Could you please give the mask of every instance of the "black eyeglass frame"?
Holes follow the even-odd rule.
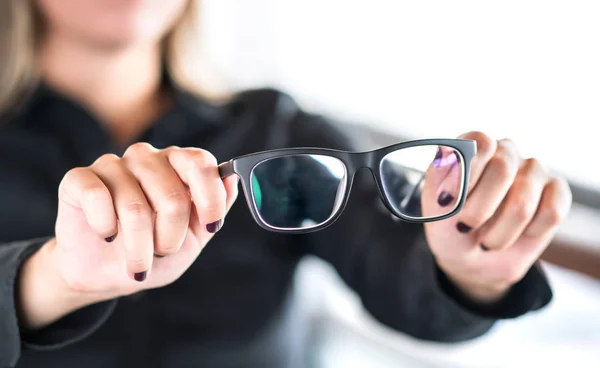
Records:
[[[264,229],[276,232],[294,234],[302,234],[321,230],[333,224],[342,214],[347,204],[356,172],[360,169],[365,168],[370,170],[375,180],[378,190],[380,199],[391,214],[405,221],[415,223],[422,223],[442,220],[456,215],[462,208],[466,200],[469,180],[471,162],[477,152],[476,141],[463,139],[419,139],[407,141],[368,151],[354,152],[322,148],[315,148],[305,147],[277,149],[253,153],[237,157],[222,163],[218,166],[220,177],[224,178],[235,174],[239,176],[246,201],[254,220]],[[313,227],[284,229],[270,226],[262,220],[255,203],[252,190],[251,177],[254,168],[262,162],[275,158],[295,155],[316,155],[327,156],[339,159],[344,164],[346,171],[345,182],[345,192],[338,208],[326,221]],[[439,216],[422,218],[416,218],[405,215],[394,210],[385,193],[382,180],[380,167],[384,157],[392,152],[407,148],[421,146],[430,146],[432,145],[450,147],[460,155],[459,160],[463,166],[463,178],[459,202],[451,212]]]

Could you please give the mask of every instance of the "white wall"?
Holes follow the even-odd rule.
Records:
[[[353,122],[359,121],[385,131],[418,137],[452,137],[472,129],[482,130],[497,138],[509,137],[515,140],[525,156],[536,156],[573,179],[600,186],[598,135],[596,131],[600,116],[600,2],[575,0],[563,1],[535,0],[480,1],[316,0],[205,0],[210,56],[230,84],[240,89],[269,83],[290,92],[308,107]]]

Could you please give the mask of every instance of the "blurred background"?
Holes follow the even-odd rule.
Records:
[[[204,62],[224,88],[241,89],[269,86],[288,92],[307,109],[328,115],[346,124],[348,129],[363,134],[366,144],[380,146],[403,139],[453,137],[470,130],[481,130],[497,138],[511,137],[526,156],[534,156],[568,177],[573,187],[575,201],[571,216],[543,259],[556,296],[549,308],[516,320],[499,323],[489,335],[468,343],[449,346],[420,342],[388,330],[374,322],[329,266],[316,259],[307,259],[298,270],[297,284],[300,306],[310,312],[311,319],[305,322],[313,335],[311,355],[315,367],[518,367],[568,365],[575,367],[600,367],[600,175],[599,171],[600,73],[600,3],[596,1],[475,1],[205,0],[202,17],[203,33],[198,45],[203,47]]]

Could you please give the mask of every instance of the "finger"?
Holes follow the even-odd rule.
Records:
[[[570,209],[572,201],[572,195],[568,183],[563,179],[553,178],[545,185],[539,205],[533,220],[526,229],[524,234],[529,237],[543,238],[556,232],[557,228],[566,218]]]
[[[229,211],[237,198],[238,194],[238,190],[239,178],[236,174],[222,179],[224,184],[227,195],[226,206],[226,213]],[[190,227],[194,234],[199,234],[204,231],[206,231],[206,227],[201,225],[198,218],[197,211],[193,208],[190,223]],[[228,214],[226,214],[222,221],[221,227],[224,226],[225,220]]]
[[[468,193],[470,193],[480,180],[485,168],[487,165],[489,160],[493,157],[497,150],[498,143],[482,132],[474,131],[462,135],[458,138],[473,140],[476,141],[477,153],[471,162],[471,167],[466,169],[470,169],[470,179],[468,185]]]
[[[449,209],[454,208],[460,198],[460,194],[462,175],[462,167],[460,157],[456,151],[452,149],[441,150],[441,159],[434,165],[439,171],[439,178],[441,181],[437,187],[436,199],[439,206]]]
[[[69,171],[62,180],[59,189],[59,200],[71,206],[82,210],[91,229],[101,237],[111,241],[113,236],[117,233],[117,219],[114,208],[112,197],[108,189],[102,181],[93,171],[88,168],[77,168]]]
[[[151,269],[153,256],[153,212],[145,196],[136,179],[120,160],[110,165],[102,165],[94,170],[106,185],[112,195],[114,206],[120,223],[126,255],[127,271],[137,281],[146,280],[147,272]]]
[[[129,169],[136,178],[156,216],[154,226],[154,254],[162,256],[176,253],[183,243],[188,230],[191,208],[191,199],[186,188],[177,174],[168,161],[166,155],[150,146],[143,145],[139,146],[131,146],[125,156]]]
[[[231,208],[237,199],[239,192],[239,187],[238,189],[239,182],[239,178],[236,174],[226,178],[223,181],[226,193],[226,214]]]
[[[174,169],[188,186],[192,196],[193,204],[197,212],[198,219],[208,232],[213,233],[219,230],[222,224],[226,211],[227,194],[222,180],[219,174],[216,159],[208,152],[204,150],[187,148],[170,150],[168,154],[169,161]]]
[[[440,147],[432,163],[429,167],[425,175],[422,196],[422,212],[425,217],[436,217],[450,212],[456,205],[460,199],[460,194],[462,177],[462,166],[460,163],[460,159],[455,150],[447,147]],[[410,199],[407,196],[406,200]]]
[[[479,233],[479,240],[484,247],[491,250],[501,250],[515,243],[532,220],[536,211],[542,195],[543,190],[548,178],[544,170],[538,161],[534,159],[528,159],[523,163],[496,216],[482,227]]]
[[[519,158],[515,146],[509,141],[499,141],[496,152],[493,156],[487,163],[480,178],[468,198],[462,210],[458,215],[458,230],[462,232],[468,232],[472,229],[476,229],[480,227],[492,217],[504,198],[512,184],[517,174],[519,167]]]

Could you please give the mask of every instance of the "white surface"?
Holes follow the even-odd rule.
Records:
[[[205,0],[209,58],[230,85],[239,88],[270,84],[288,91],[308,107],[351,122],[359,121],[389,132],[418,137],[452,137],[470,130],[482,130],[496,138],[510,137],[516,142],[525,156],[536,156],[573,179],[600,186],[600,174],[589,166],[598,155],[596,127],[600,119],[600,2],[593,0],[550,1],[546,0],[469,1],[331,0]]]
[[[478,339],[462,344],[442,344],[423,342],[388,329],[374,321],[362,308],[355,294],[348,289],[329,265],[317,259],[310,258],[302,263],[297,280],[299,289],[306,300],[311,300],[315,311],[316,334],[319,342],[316,356],[318,368],[391,367],[429,367],[462,368],[472,367],[517,368],[566,366],[579,368],[600,367],[600,282],[579,275],[547,264],[546,269],[554,291],[554,300],[549,306],[541,311],[528,314],[518,319],[499,322],[489,333]]]

